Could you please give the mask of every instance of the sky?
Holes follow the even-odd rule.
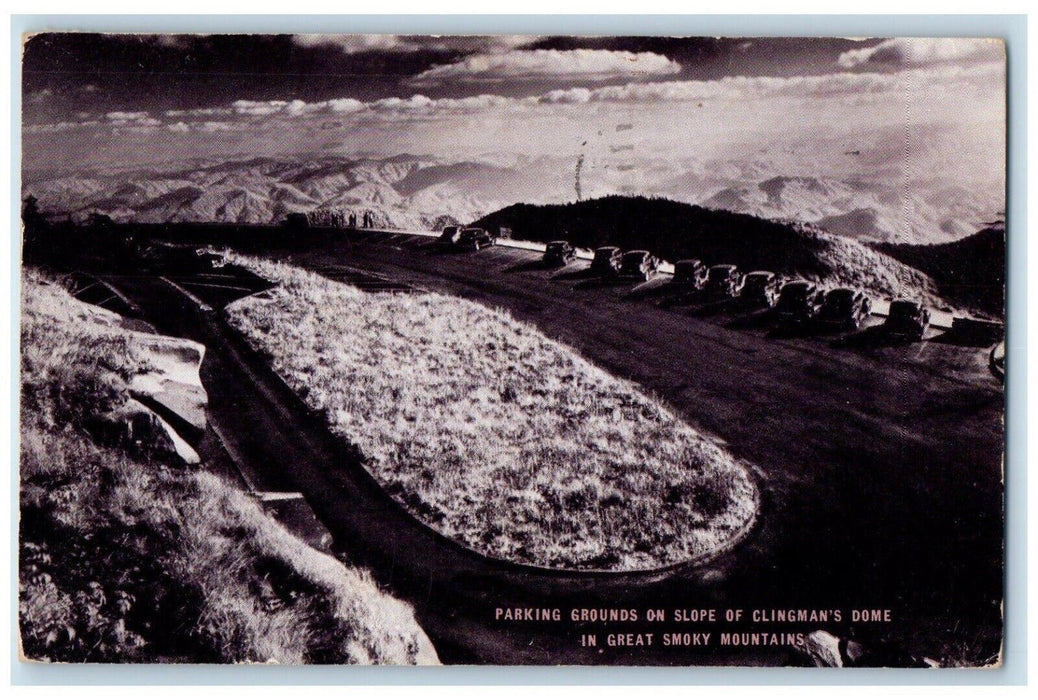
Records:
[[[598,151],[654,160],[769,162],[785,174],[854,175],[830,155],[872,148],[878,169],[899,158],[914,157],[913,177],[939,176],[955,184],[998,186],[1005,169],[1005,55],[1002,43],[981,39],[865,39],[331,35],[156,35],[40,34],[26,39],[23,56],[23,161],[26,168],[126,167],[145,163],[242,155],[391,155],[407,153],[457,159],[513,154],[534,158]]]

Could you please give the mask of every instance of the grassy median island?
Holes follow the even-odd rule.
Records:
[[[255,501],[215,476],[156,457],[147,444],[114,444],[98,439],[91,429],[97,418],[125,404],[130,379],[149,365],[115,315],[80,302],[30,269],[23,282],[19,560],[19,621],[21,648],[27,659],[56,661],[123,662],[436,663],[436,655],[409,606],[380,591],[369,576],[305,545],[262,511]]]
[[[746,470],[717,445],[699,435],[661,403],[646,396],[633,384],[613,377],[509,314],[460,299],[436,294],[406,295],[370,294],[293,267],[251,259],[235,259],[282,285],[263,295],[241,299],[227,308],[228,318],[309,406],[325,415],[333,431],[361,449],[376,480],[412,514],[446,536],[487,555],[523,563],[562,568],[624,570],[656,567],[708,555],[730,544],[752,522],[757,505],[756,490]]]

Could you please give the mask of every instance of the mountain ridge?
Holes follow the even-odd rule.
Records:
[[[503,152],[454,159],[411,154],[380,157],[369,154],[238,157],[230,160],[200,159],[145,166],[96,168],[79,172],[64,170],[26,171],[23,195],[36,195],[42,211],[56,219],[86,220],[95,212],[119,221],[276,223],[289,213],[304,212],[316,220],[357,218],[400,229],[430,229],[445,220],[467,222],[518,201],[540,204],[562,204],[576,196],[577,154],[531,157]],[[789,164],[767,155],[724,161],[644,156],[629,148],[581,155],[580,186],[585,199],[616,194],[662,196],[679,201],[771,219],[804,221],[854,240],[902,243],[943,243],[972,233],[994,213],[982,193],[936,180],[903,192],[902,182],[876,163],[871,176],[848,174],[808,176],[784,172]],[[203,189],[203,196],[189,197],[189,187]]]

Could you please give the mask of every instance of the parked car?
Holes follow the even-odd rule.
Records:
[[[142,247],[141,251],[136,259],[136,264],[142,269],[163,271],[167,273],[177,273],[181,274],[202,272],[223,266],[225,262],[223,255],[204,248],[197,248],[190,246],[159,243],[154,243]]]
[[[739,296],[740,301],[748,305],[765,307],[770,308],[774,306],[778,298],[781,285],[781,280],[773,273],[769,271],[754,271],[747,274],[744,278],[742,287]]]
[[[883,325],[884,332],[893,337],[909,340],[921,340],[929,325],[931,316],[929,310],[916,301],[904,299],[890,301],[888,316]]]
[[[655,274],[658,270],[659,262],[657,258],[647,251],[643,250],[633,250],[624,254],[621,260],[620,273],[621,277],[635,278],[643,280],[647,280]]]
[[[481,228],[466,228],[461,231],[457,245],[463,248],[477,251],[482,248],[494,245],[495,240],[488,232]]]
[[[812,320],[817,314],[821,306],[824,294],[815,284],[804,280],[794,280],[782,286],[775,308],[776,313],[782,322],[793,323],[803,323]]]
[[[859,328],[871,312],[871,300],[862,292],[850,288],[843,287],[830,290],[826,294],[818,315],[818,323],[831,328]]]
[[[590,268],[593,273],[603,277],[617,275],[620,269],[622,256],[620,249],[614,246],[606,246],[596,249]]]
[[[453,245],[457,244],[461,233],[461,227],[452,225],[444,227],[440,236],[437,241],[439,243],[443,245]]]
[[[735,265],[723,264],[711,267],[708,273],[705,290],[708,296],[712,298],[731,298],[737,295],[740,279]]]
[[[549,242],[546,247],[543,259],[544,264],[551,267],[563,267],[575,258],[576,254],[575,248],[568,242],[563,240],[558,240]]]
[[[706,283],[708,275],[708,269],[702,262],[696,259],[685,259],[674,262],[674,271],[672,279],[673,284],[696,290],[702,289]]]

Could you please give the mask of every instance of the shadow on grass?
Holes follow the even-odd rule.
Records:
[[[857,331],[833,340],[830,344],[832,348],[856,348],[860,349],[907,346],[919,341],[901,337],[893,336],[886,331],[881,324]]]
[[[516,263],[505,268],[503,272],[509,274],[524,272],[547,271],[559,268],[548,264],[540,259]]]
[[[776,323],[776,318],[772,309],[768,308],[764,308],[752,309],[748,307],[744,307],[749,313],[737,317],[725,324],[725,327],[730,329],[751,330],[757,330],[768,327]]]
[[[604,289],[609,288],[617,288],[632,285],[632,280],[616,277],[601,277],[595,276],[580,282],[574,286],[574,289],[579,290]]]
[[[1003,333],[996,329],[958,329],[954,327],[932,338],[932,342],[963,347],[975,347],[979,348],[990,347],[1002,339]]]
[[[770,339],[782,339],[805,338],[814,336],[818,334],[818,329],[813,323],[805,321],[799,322],[784,320],[778,320],[776,326],[765,335]]]
[[[728,298],[730,299],[709,300],[688,311],[688,315],[695,317],[709,317],[725,313],[739,310],[739,305],[736,299]]]
[[[580,281],[593,279],[599,276],[588,267],[576,269],[565,269],[551,276],[552,281]]]
[[[681,292],[680,288],[672,286],[667,280],[657,277],[655,277],[637,284],[623,297],[630,300],[660,300],[674,295]]]
[[[677,290],[674,294],[663,299],[658,302],[658,306],[663,309],[674,309],[691,307],[703,303],[705,298],[701,290]]]

